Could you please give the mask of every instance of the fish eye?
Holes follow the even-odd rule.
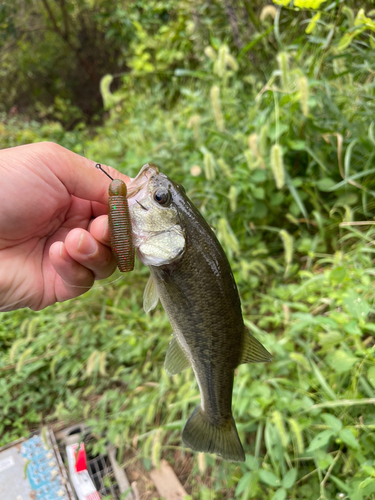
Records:
[[[171,195],[169,191],[167,189],[163,188],[158,188],[154,193],[153,197],[156,202],[161,205],[167,205],[170,203],[171,199]]]

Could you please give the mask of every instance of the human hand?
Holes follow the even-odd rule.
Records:
[[[93,284],[95,279],[102,279],[111,275],[116,267],[109,243],[107,209],[108,197],[108,180],[104,174],[95,168],[95,163],[56,144],[47,142],[16,147],[0,151],[0,311],[7,311],[24,307],[39,310],[57,302],[65,301],[86,292]],[[109,167],[105,168],[111,176],[129,182],[129,178]]]

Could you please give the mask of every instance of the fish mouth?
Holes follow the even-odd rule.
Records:
[[[137,176],[135,177],[127,187],[127,197],[129,205],[130,206],[137,202],[139,200],[143,198],[147,193],[147,187],[150,180],[152,176],[159,174],[159,169],[155,164],[151,163],[146,163],[141,169]]]

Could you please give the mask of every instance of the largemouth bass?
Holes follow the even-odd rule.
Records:
[[[234,372],[238,364],[271,361],[271,355],[249,332],[244,325],[238,291],[228,260],[214,232],[188,197],[183,187],[173,182],[153,164],[146,164],[128,188],[129,203],[133,232],[133,238],[139,260],[150,267],[151,276],[144,293],[144,307],[147,312],[155,307],[159,298],[169,318],[174,334],[166,355],[165,368],[169,375],[174,375],[187,368],[192,367],[200,390],[201,404],[197,406],[184,427],[182,438],[185,445],[196,451],[215,453],[230,461],[245,461],[245,456],[232,414],[231,406]]]

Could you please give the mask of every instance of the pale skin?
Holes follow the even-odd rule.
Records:
[[[80,156],[56,144],[45,142],[12,148],[0,151],[0,311],[7,311],[27,307],[38,311],[50,305],[77,297],[90,289],[96,279],[103,279],[110,276],[116,268],[109,241],[107,209],[109,179],[99,170],[95,168],[95,162]],[[102,166],[111,176],[129,183],[129,178],[110,167]]]

